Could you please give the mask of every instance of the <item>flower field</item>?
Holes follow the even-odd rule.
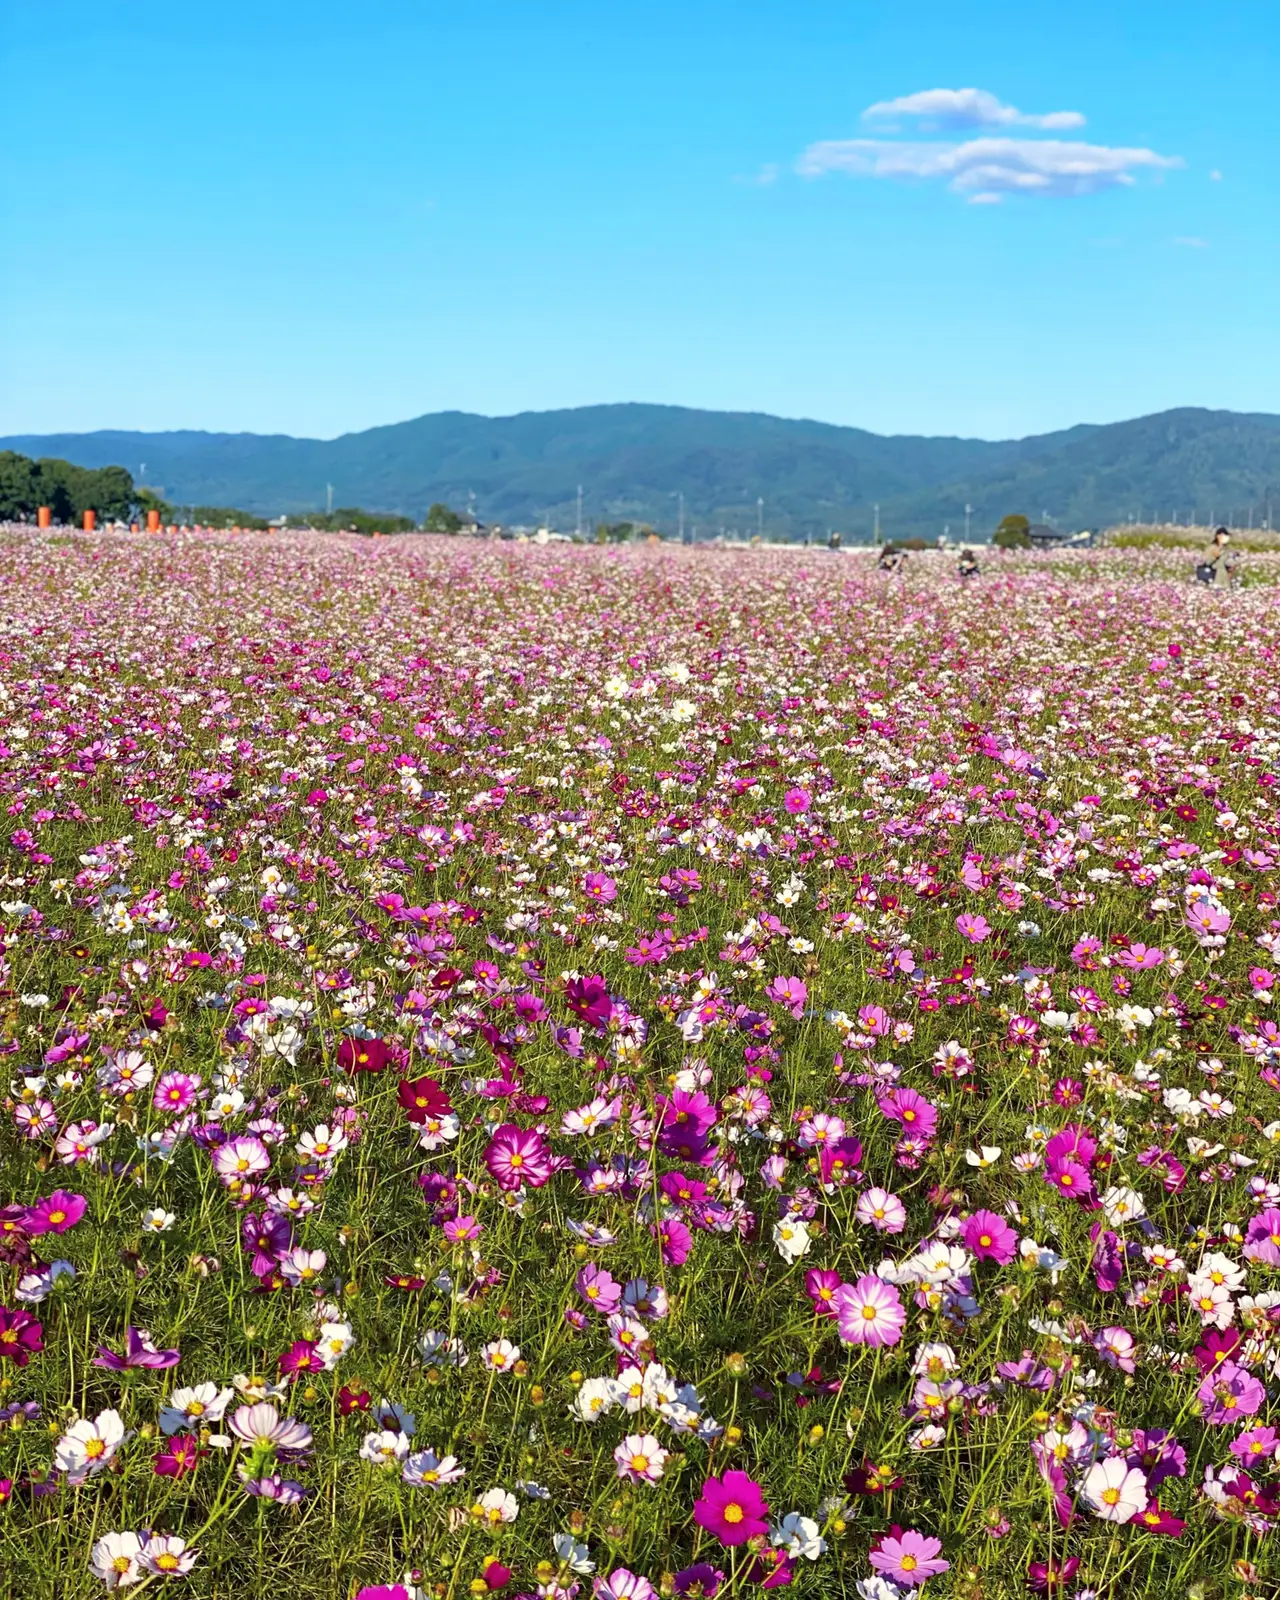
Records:
[[[1280,589],[1262,556],[1251,588],[1222,593],[1191,585],[1184,552],[1121,550],[995,559],[969,587],[925,558],[889,577],[859,554],[538,548],[441,539],[82,535],[11,528],[0,537],[0,1052],[0,1564],[5,1594],[78,1600],[110,1590],[203,1597],[734,1597],[789,1586],[798,1597],[1275,1597],[1280,1568]]]

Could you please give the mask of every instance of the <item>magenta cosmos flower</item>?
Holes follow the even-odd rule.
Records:
[[[949,1563],[940,1557],[941,1541],[912,1530],[904,1530],[895,1523],[887,1535],[882,1536],[870,1553],[870,1564],[892,1582],[905,1587],[914,1587],[949,1569]]]
[[[1012,1261],[1018,1249],[1018,1236],[1004,1219],[992,1211],[983,1209],[974,1213],[964,1224],[963,1236],[966,1246],[977,1259],[991,1259],[1002,1265]]]
[[[47,1198],[38,1202],[27,1211],[23,1226],[28,1236],[35,1237],[52,1232],[62,1234],[72,1227],[83,1217],[87,1204],[85,1197],[65,1191],[57,1190]]]
[[[812,803],[812,795],[807,789],[797,787],[788,791],[784,798],[784,807],[790,815],[799,815],[808,811]]]
[[[739,1546],[767,1531],[768,1506],[759,1485],[743,1471],[729,1470],[720,1478],[712,1476],[705,1481],[700,1499],[695,1503],[694,1520],[727,1547]]]
[[[535,1130],[525,1130],[514,1124],[503,1124],[496,1129],[485,1152],[484,1159],[489,1171],[501,1189],[512,1192],[527,1183],[532,1187],[540,1187],[548,1181],[553,1171],[550,1153],[541,1135]]]
[[[42,1324],[21,1308],[13,1310],[0,1306],[0,1358],[7,1358],[19,1366],[26,1366],[32,1354],[40,1353],[43,1349]]]
[[[106,1346],[100,1346],[92,1365],[116,1371],[137,1368],[153,1370],[165,1370],[176,1366],[180,1359],[180,1352],[177,1348],[161,1350],[156,1347],[149,1333],[131,1326],[126,1327],[124,1355],[118,1355]]]
[[[841,1340],[847,1344],[863,1344],[875,1347],[898,1344],[906,1319],[898,1289],[869,1273],[859,1278],[855,1284],[843,1284],[835,1292],[833,1299]]]

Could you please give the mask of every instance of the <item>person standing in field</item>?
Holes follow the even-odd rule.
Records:
[[[1210,580],[1212,586],[1222,588],[1229,586],[1234,565],[1229,548],[1230,535],[1227,528],[1219,527],[1215,531],[1210,549],[1208,564],[1212,573]]]

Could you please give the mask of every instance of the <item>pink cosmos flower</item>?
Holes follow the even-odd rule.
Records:
[[[525,1184],[535,1188],[543,1185],[552,1177],[553,1167],[550,1153],[541,1134],[536,1131],[508,1123],[496,1129],[484,1153],[485,1164],[499,1187],[505,1191],[513,1192]]]
[[[687,1258],[692,1247],[692,1235],[688,1227],[677,1218],[668,1218],[652,1229],[660,1241],[662,1257],[665,1263],[674,1266],[682,1265]]]
[[[916,1091],[909,1088],[896,1088],[878,1102],[880,1111],[887,1117],[900,1123],[905,1133],[924,1140],[931,1139],[937,1128],[937,1108]]]
[[[790,815],[799,815],[808,811],[812,804],[812,795],[807,789],[797,787],[788,790],[784,798],[784,807]]]
[[[955,918],[955,926],[960,934],[974,944],[980,944],[990,936],[992,930],[985,918],[981,914],[963,913]]]
[[[1132,1334],[1122,1327],[1108,1326],[1099,1330],[1094,1336],[1094,1347],[1101,1359],[1113,1368],[1131,1374],[1136,1371],[1136,1342]]]
[[[197,1549],[187,1547],[184,1540],[177,1536],[156,1534],[147,1540],[138,1555],[138,1565],[146,1571],[157,1576],[168,1577],[185,1575],[192,1569],[199,1557]]]
[[[859,1197],[855,1210],[855,1219],[859,1222],[871,1226],[881,1233],[898,1234],[904,1230],[907,1218],[905,1207],[897,1196],[880,1187],[873,1187],[864,1191]]]
[[[251,1135],[242,1135],[231,1139],[216,1149],[213,1156],[214,1170],[225,1184],[249,1181],[269,1169],[270,1157],[267,1147],[258,1137]]]
[[[1249,1220],[1243,1254],[1247,1259],[1271,1266],[1280,1265],[1280,1208],[1268,1207]]]
[[[1150,970],[1161,965],[1164,959],[1164,951],[1157,947],[1149,947],[1140,942],[1134,942],[1126,948],[1119,951],[1115,958],[1117,965],[1134,970]]]
[[[202,1086],[202,1081],[199,1076],[183,1072],[171,1071],[163,1073],[156,1083],[152,1098],[153,1109],[180,1114],[186,1112],[194,1102]]]
[[[793,1017],[798,1020],[803,1017],[804,1009],[808,999],[807,985],[799,977],[789,977],[779,976],[774,978],[765,990],[766,998],[790,1011]]]
[[[617,1311],[621,1300],[622,1288],[607,1270],[589,1263],[580,1270],[575,1281],[577,1292],[592,1308],[607,1316]]]
[[[1186,923],[1200,939],[1222,937],[1231,927],[1231,919],[1227,912],[1207,899],[1197,899],[1188,904],[1186,911]]]
[[[1259,1426],[1246,1431],[1230,1442],[1229,1451],[1243,1462],[1259,1467],[1276,1457],[1279,1440],[1275,1429],[1268,1426]]]
[[[1216,1371],[1205,1375],[1197,1391],[1197,1397],[1203,1408],[1203,1420],[1210,1425],[1237,1424],[1256,1413],[1265,1401],[1266,1393],[1264,1386],[1254,1375],[1234,1361],[1229,1360],[1222,1363]]]
[[[710,1476],[704,1483],[701,1496],[694,1506],[694,1520],[727,1547],[740,1546],[767,1531],[768,1506],[759,1485],[743,1471],[729,1470],[721,1477]]]
[[[990,1210],[978,1210],[965,1222],[963,1232],[965,1244],[977,1259],[989,1259],[1003,1265],[1013,1260],[1018,1250],[1018,1236],[1005,1219]]]
[[[239,1407],[227,1422],[230,1432],[246,1446],[264,1448],[270,1447],[284,1454],[293,1454],[311,1449],[312,1431],[307,1425],[292,1418],[282,1418],[274,1405],[260,1402]]]
[[[584,875],[582,889],[587,898],[603,904],[613,903],[617,896],[617,888],[615,880],[602,872],[589,872]]]
[[[592,1592],[594,1600],[657,1600],[657,1592],[648,1579],[625,1568],[617,1568],[606,1577],[598,1577],[594,1579]]]
[[[834,1301],[841,1341],[847,1344],[863,1344],[875,1347],[898,1344],[907,1318],[896,1287],[871,1274],[860,1277],[854,1285],[845,1284],[835,1292]]]
[[[913,1530],[904,1530],[895,1523],[888,1534],[881,1536],[870,1552],[869,1558],[871,1565],[891,1582],[903,1587],[914,1587],[949,1569],[950,1564],[940,1556],[941,1541]]]

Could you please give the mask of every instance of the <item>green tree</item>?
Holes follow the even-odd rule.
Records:
[[[58,458],[29,459],[13,452],[0,452],[0,517],[27,519],[34,518],[40,506],[48,505],[56,522],[78,521],[85,510],[93,509],[105,520],[126,518],[134,502],[133,477],[120,465],[90,470]]]
[[[447,505],[437,502],[429,507],[423,526],[426,531],[449,534],[455,534],[462,528],[462,518]]]
[[[1028,531],[1030,526],[1028,518],[1021,514],[1009,514],[1002,519],[993,536],[993,544],[1002,549],[1030,549],[1031,542]]]
[[[0,452],[0,520],[21,521],[34,518],[38,504],[38,475],[32,460],[15,452],[7,450]]]

